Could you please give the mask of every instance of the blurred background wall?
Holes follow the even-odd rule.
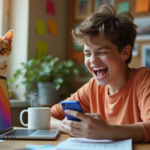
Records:
[[[74,44],[73,39],[71,35],[71,30],[78,26],[88,15],[94,12],[99,6],[99,4],[105,3],[109,3],[113,5],[116,11],[116,12],[125,10],[130,12],[135,18],[135,19],[149,17],[150,15],[150,3],[148,0],[146,3],[139,0],[3,0],[2,35],[4,35],[9,29],[13,29],[14,33],[12,53],[9,58],[9,67],[8,78],[12,78],[12,76],[16,70],[20,67],[20,63],[28,60],[33,58],[37,58],[37,42],[45,42],[47,45],[48,53],[55,57],[59,57],[60,60],[64,60],[71,59],[81,66],[85,69],[84,64],[83,47],[78,47]],[[150,38],[142,40],[136,40],[135,43],[138,44],[137,50],[138,52],[137,56],[133,56],[132,61],[129,66],[137,68],[142,66],[142,46],[145,44],[150,44]],[[20,84],[18,89],[15,88],[16,83],[9,86],[14,92],[14,96],[18,99],[26,99],[23,95],[26,90],[24,86]],[[80,78],[78,80],[74,81],[77,88],[81,86],[91,78],[91,76]],[[44,22],[45,32],[39,35],[37,27],[40,23],[36,24],[38,20]],[[55,33],[51,33],[49,26],[49,22],[50,20],[56,23],[52,28],[57,28],[57,32],[56,30]],[[53,12],[48,12],[47,7],[48,3],[51,4],[50,8]],[[21,78],[16,82],[20,83],[22,80]],[[141,25],[144,24],[141,20]],[[84,4],[85,8],[81,6]]]
[[[38,41],[45,42],[47,42],[46,43],[48,47],[48,53],[55,57],[59,57],[60,60],[66,60],[67,58],[67,42],[68,20],[68,0],[52,0],[54,7],[55,14],[51,14],[47,13],[47,0],[3,0],[3,18],[2,35],[4,35],[8,30],[12,29],[14,30],[14,34],[12,46],[12,52],[9,58],[9,71],[7,77],[11,79],[15,71],[19,68],[20,68],[20,64],[21,62],[25,62],[30,59],[35,58],[37,58],[37,43]],[[21,77],[16,83],[16,84],[11,84],[10,87],[12,90],[13,88],[14,96],[15,97],[19,99],[24,99],[26,98],[22,95],[24,94],[26,89],[23,85],[19,84],[19,88],[17,89],[15,88],[17,83],[21,83],[22,79]],[[49,30],[48,23],[49,20],[53,20],[56,21],[57,25],[58,32],[56,35],[52,34],[50,34],[48,30]],[[37,27],[37,20],[43,21],[44,23],[45,34],[43,35],[38,34]]]

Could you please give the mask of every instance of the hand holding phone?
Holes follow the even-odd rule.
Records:
[[[82,107],[81,106],[79,102],[77,101],[61,101],[61,103],[64,113],[66,112],[64,111],[68,109],[78,111],[82,113],[83,113]],[[65,114],[68,120],[81,121],[81,120],[73,116],[66,114]]]

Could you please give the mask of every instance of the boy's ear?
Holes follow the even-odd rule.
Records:
[[[12,42],[13,34],[13,30],[11,30],[7,32],[4,37],[4,40],[7,40],[9,43],[10,45]]]
[[[127,60],[130,56],[131,52],[131,47],[132,46],[128,45],[127,46],[123,48],[122,53],[122,58],[123,60]]]

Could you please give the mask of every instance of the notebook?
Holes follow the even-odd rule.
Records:
[[[13,129],[13,124],[11,112],[9,97],[8,92],[7,80],[6,77],[0,76],[0,138],[3,139],[55,139],[59,133],[59,130],[41,130],[23,129]]]

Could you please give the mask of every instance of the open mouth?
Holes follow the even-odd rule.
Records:
[[[106,67],[98,67],[96,68],[97,67],[93,68],[93,71],[94,73],[97,78],[101,78],[105,77],[108,70],[108,68]]]

